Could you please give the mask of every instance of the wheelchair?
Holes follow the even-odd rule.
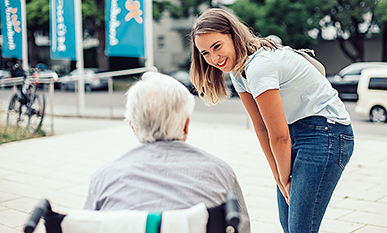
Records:
[[[234,192],[229,191],[226,196],[226,201],[220,205],[211,208],[207,208],[208,214],[208,219],[206,227],[206,233],[238,233],[238,227],[240,220],[239,209],[238,211],[237,202]],[[66,217],[66,215],[54,212],[52,210],[50,202],[46,199],[42,199],[39,203],[35,208],[32,213],[27,222],[24,228],[24,233],[32,233],[35,229],[39,222],[41,218],[43,218],[45,227],[47,233],[62,233],[61,223]],[[160,217],[160,221],[158,226],[153,226],[148,228],[149,215],[148,214],[146,231],[143,233],[160,233],[160,226],[162,223],[162,213],[163,212],[159,213]],[[94,212],[99,212],[97,211],[91,211]],[[173,232],[167,232],[170,233],[175,233]]]

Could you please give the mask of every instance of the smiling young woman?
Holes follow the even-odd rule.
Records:
[[[223,77],[223,72],[227,73],[232,70],[237,74],[241,74],[248,60],[248,57],[261,47],[275,49],[279,46],[271,39],[267,38],[258,38],[252,35],[249,29],[240,22],[235,16],[231,15],[225,11],[218,9],[211,9],[201,15],[193,27],[191,34],[191,39],[193,44],[192,51],[191,66],[190,73],[191,71],[192,82],[198,90],[199,97],[203,94],[206,104],[210,105],[223,101],[228,97],[227,90]],[[224,59],[219,61],[215,60],[219,64],[215,64],[211,61],[209,62],[210,56],[218,55],[222,55],[229,54],[225,58],[229,59],[226,64],[223,64]],[[222,53],[219,52],[218,48],[210,47],[212,45],[222,47]],[[213,45],[218,41],[220,44]],[[215,57],[213,59],[220,59]]]
[[[277,197],[280,222],[285,233],[317,233],[329,202],[342,173],[352,154],[354,146],[354,137],[348,112],[329,82],[316,68],[300,55],[290,49],[277,44],[269,38],[258,38],[233,15],[222,9],[209,9],[198,18],[191,31],[192,48],[191,73],[192,82],[198,90],[199,96],[203,98],[208,105],[215,104],[225,99],[227,95],[223,73],[229,73],[234,86],[253,123],[255,131],[277,184]]]
[[[227,73],[231,71],[234,68],[236,59],[236,53],[232,39],[229,34],[215,33],[210,33],[206,34],[203,34],[196,36],[195,41],[196,46],[205,60],[208,64],[217,68],[221,70],[222,72]]]

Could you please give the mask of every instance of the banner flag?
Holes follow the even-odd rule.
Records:
[[[131,57],[145,57],[145,0],[106,0],[105,7],[105,15],[106,41],[105,54],[108,56]]]
[[[76,47],[75,22],[74,5],[74,1],[64,0],[50,0],[50,24],[51,54],[51,59],[65,59],[76,60]]]
[[[2,54],[3,57],[6,57],[22,59],[22,26],[22,22],[21,1],[19,0],[1,0],[1,30],[3,39]]]

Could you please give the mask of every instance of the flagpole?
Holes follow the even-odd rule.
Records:
[[[84,77],[84,67],[83,46],[82,21],[82,9],[81,0],[75,0],[74,3],[75,22],[76,52],[77,63],[76,64],[79,76],[78,85],[78,98],[79,102],[78,107],[79,107],[78,111],[78,115],[79,115],[84,111],[85,107],[85,98]]]
[[[22,66],[25,71],[27,71],[27,74],[29,74],[28,52],[27,31],[26,14],[26,5],[25,0],[20,0],[21,4],[21,10],[22,36]]]
[[[146,1],[145,8],[146,13],[145,14],[145,29],[146,51],[146,59],[145,63],[146,67],[150,67],[154,66],[154,62],[153,45],[153,24],[152,5],[152,0],[144,0]]]

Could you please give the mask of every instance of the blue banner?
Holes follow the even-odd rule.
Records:
[[[21,1],[19,0],[1,0],[1,30],[3,38],[2,57],[8,57],[22,59],[22,22]]]
[[[76,47],[75,22],[74,5],[74,1],[64,0],[50,0],[50,19],[51,17],[50,25],[51,47],[51,59],[65,59],[76,60]]]
[[[145,27],[144,29],[145,21],[145,0],[106,0],[105,5],[105,13],[106,43],[105,54],[108,56],[131,57],[145,57]]]

